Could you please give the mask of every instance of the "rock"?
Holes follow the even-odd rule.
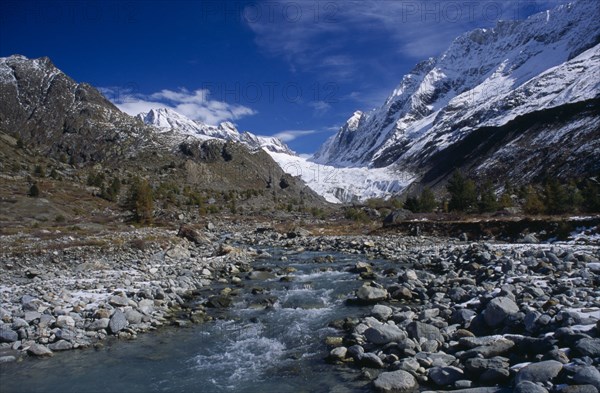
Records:
[[[411,211],[404,209],[399,209],[394,211],[384,218],[383,224],[386,226],[388,225],[392,225],[400,223],[404,221],[405,221],[413,216],[413,214]]]
[[[359,362],[360,365],[364,367],[375,368],[383,368],[384,364],[381,358],[375,354],[368,352],[370,353],[365,353],[361,356],[358,358]]]
[[[287,238],[292,239],[299,237],[307,237],[311,236],[311,232],[307,230],[300,227],[295,227],[293,230],[287,233]]]
[[[548,390],[544,388],[541,386],[529,381],[524,381],[522,382],[521,382],[515,386],[514,393],[548,393]]]
[[[388,295],[387,290],[367,285],[363,285],[357,292],[356,295],[359,300],[366,303],[375,303],[387,299]]]
[[[486,370],[480,375],[479,379],[479,383],[486,385],[493,385],[500,384],[505,382],[509,379],[510,375],[510,370],[503,368],[491,368]]]
[[[17,332],[16,332],[4,325],[0,328],[0,343],[10,343],[14,342],[18,340],[18,336]]]
[[[434,367],[428,370],[428,376],[436,385],[441,386],[445,386],[454,384],[455,382],[464,378],[464,373],[460,368],[449,366],[451,367]]]
[[[138,307],[139,311],[147,315],[151,315],[154,310],[154,301],[149,299],[143,299],[138,302]]]
[[[118,333],[120,331],[126,327],[128,326],[128,322],[123,312],[117,309],[115,311],[110,319],[109,324],[110,331],[114,334]]]
[[[366,330],[364,334],[368,342],[378,345],[382,345],[387,344],[391,342],[398,342],[407,338],[405,332],[400,329],[395,325],[383,324],[380,325],[371,327]]]
[[[182,224],[178,231],[177,236],[188,240],[193,243],[200,245],[201,244],[206,244],[210,241],[206,237],[189,225]]]
[[[489,343],[489,345],[484,345],[473,348],[466,351],[459,357],[462,359],[467,359],[479,356],[486,358],[490,358],[496,356],[501,355],[513,348],[515,345],[513,341],[506,339],[502,337],[498,337]],[[463,340],[461,339],[459,342]]]
[[[125,316],[128,322],[133,325],[138,324],[142,322],[143,315],[140,313],[132,309],[129,309],[125,311]]]
[[[515,379],[515,383],[518,384],[523,381],[540,382],[549,382],[557,376],[563,367],[562,363],[552,360],[548,360],[536,363],[532,363],[519,370]]]
[[[585,384],[593,385],[595,388],[600,389],[600,371],[595,367],[591,366],[587,366],[582,368],[573,376],[573,380],[578,384],[584,385]]]
[[[596,357],[600,357],[600,339],[596,338],[583,338],[576,342],[575,349],[583,355],[592,357],[592,358]]]
[[[102,329],[107,329],[109,326],[110,319],[108,318],[102,318],[94,321],[89,325],[88,324],[87,330],[93,331],[104,330]]]
[[[16,317],[14,318],[13,319],[12,328],[13,330],[17,330],[21,328],[28,328],[29,326],[28,322],[21,318]]]
[[[61,328],[65,328],[74,327],[75,325],[75,321],[71,316],[61,315],[59,316],[58,316],[55,323],[57,327]]]
[[[29,323],[35,320],[40,318],[42,315],[42,314],[36,311],[28,311],[26,312],[25,313],[24,320]]]
[[[354,345],[350,347],[349,347],[347,352],[347,356],[354,358],[356,360],[360,359],[360,358],[365,352],[363,347],[359,345]]]
[[[371,315],[378,319],[382,321],[386,321],[393,313],[393,311],[390,307],[382,305],[375,305],[371,311]]]
[[[338,347],[342,346],[343,342],[343,337],[332,336],[328,336],[325,340],[326,345],[330,347]]]
[[[363,273],[371,273],[372,271],[372,267],[369,263],[360,261],[362,262],[357,262],[354,267],[350,269],[350,272],[358,274]]]
[[[567,386],[560,390],[560,393],[598,393],[598,389],[592,385],[570,385],[572,386]]]
[[[330,351],[329,358],[332,360],[342,360],[346,358],[347,351],[347,347],[338,347],[336,348],[335,348]]]
[[[415,391],[418,387],[418,384],[414,376],[403,370],[397,370],[397,371],[381,373],[373,383],[373,385],[376,391],[384,393],[399,393]]]
[[[49,357],[53,356],[53,353],[50,349],[43,345],[39,344],[32,344],[27,350],[28,353],[35,356],[42,357]]]
[[[465,362],[465,366],[468,371],[474,374],[479,374],[489,369],[507,369],[510,365],[508,359],[500,357],[496,357],[489,359],[475,357],[469,359]]]
[[[125,296],[116,295],[111,297],[110,296],[109,302],[112,306],[119,307],[123,307],[128,306],[129,302],[129,299]]]
[[[73,345],[69,342],[65,340],[60,340],[56,342],[48,345],[48,348],[53,351],[62,351],[69,350],[73,348]]]
[[[427,324],[417,321],[410,323],[406,328],[410,338],[418,340],[424,339],[429,340],[436,340],[442,343],[444,342],[444,338],[438,328],[432,325]]]
[[[267,271],[262,271],[256,270],[251,272],[247,275],[247,279],[252,280],[266,280],[270,279],[275,278],[275,275]]]
[[[491,327],[497,327],[503,323],[508,317],[515,314],[519,312],[519,308],[514,301],[507,297],[496,297],[489,302],[486,307],[484,313],[484,318],[486,323]]]
[[[419,369],[420,365],[416,359],[414,358],[406,358],[401,360],[400,360],[397,365],[397,369],[404,370],[410,372],[415,372]]]
[[[218,309],[228,308],[231,304],[232,302],[232,298],[228,296],[220,295],[214,295],[216,296],[212,296],[208,299],[207,306],[213,308],[220,308]]]
[[[166,256],[167,256],[173,259],[189,259],[191,255],[189,250],[188,248],[183,246],[184,245],[176,245],[176,246],[168,250],[167,249]]]

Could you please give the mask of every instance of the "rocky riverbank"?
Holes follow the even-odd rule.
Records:
[[[27,237],[2,239],[13,246],[2,256],[0,350],[4,363],[28,355],[49,356],[56,351],[100,345],[108,336],[130,339],[141,333],[165,325],[186,325],[212,319],[211,309],[226,307],[249,280],[266,277],[286,281],[291,270],[263,271],[259,260],[271,257],[269,249],[283,249],[282,262],[288,254],[320,250],[319,264],[336,260],[330,253],[359,254],[364,261],[348,267],[363,284],[347,303],[373,306],[368,316],[330,321],[340,333],[325,340],[330,352],[327,360],[342,367],[360,368],[363,381],[376,391],[389,392],[435,389],[476,389],[471,392],[495,392],[511,389],[521,392],[596,392],[599,388],[600,248],[596,245],[473,243],[449,238],[382,236],[316,236],[301,228],[283,230],[255,223],[206,225],[202,228],[183,227],[178,231],[155,228],[108,234],[86,241],[97,245],[54,248],[63,238],[40,244],[45,252],[15,251],[14,244],[27,244]],[[376,262],[379,258],[389,261],[385,270]]]
[[[428,247],[398,252],[398,262],[409,263],[410,268],[383,272],[368,263],[357,264],[353,270],[366,280],[351,302],[374,305],[370,314],[361,319],[348,319],[331,322],[342,333],[339,338],[328,340],[332,347],[328,361],[362,368],[364,378],[371,379],[374,390],[382,392],[401,392],[419,389],[458,389],[462,392],[498,392],[513,389],[517,392],[597,392],[600,387],[600,262],[600,250],[596,247],[495,244],[457,244]],[[392,277],[394,285],[379,285],[376,280]]]
[[[123,339],[134,339],[138,334],[166,325],[183,325],[203,322],[212,318],[206,311],[206,303],[209,307],[213,284],[234,284],[250,270],[250,262],[259,256],[255,250],[230,246],[222,242],[220,233],[211,226],[204,231],[188,228],[178,231],[162,229],[140,229],[94,237],[85,241],[91,245],[68,247],[72,237],[60,238],[45,242],[45,252],[22,251],[16,254],[9,249],[30,239],[26,235],[3,240],[8,252],[1,257],[0,300],[0,362],[14,361],[26,355],[41,356],[52,356],[54,352],[99,345],[111,335]]]

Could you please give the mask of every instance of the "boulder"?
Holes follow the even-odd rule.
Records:
[[[18,340],[18,334],[7,326],[4,326],[0,327],[0,343],[10,343],[14,342]]]
[[[600,338],[583,338],[576,342],[575,348],[580,354],[594,358],[595,357],[600,357]]]
[[[521,382],[515,386],[514,393],[548,393],[548,390],[539,385],[529,381],[525,381]]]
[[[49,357],[53,356],[53,352],[50,349],[43,345],[39,344],[32,344],[27,350],[28,353],[35,356],[42,357]]]
[[[573,376],[573,380],[578,384],[584,385],[585,384],[593,385],[595,388],[600,389],[600,371],[595,367],[591,366],[587,366],[582,368]]]
[[[532,363],[519,370],[515,379],[515,383],[518,384],[523,381],[538,382],[551,382],[559,373],[563,367],[562,363],[554,360],[548,360],[536,363]]]
[[[424,323],[418,321],[414,321],[409,324],[406,329],[410,338],[418,340],[424,339],[429,340],[436,340],[443,343],[444,342],[444,338],[439,329],[435,326]]]
[[[484,318],[486,323],[491,327],[497,327],[503,323],[508,317],[515,314],[519,312],[519,308],[514,301],[507,297],[496,297],[489,302],[486,307],[484,313]]]
[[[454,384],[455,382],[464,378],[464,372],[460,368],[449,366],[451,367],[434,367],[428,370],[428,376],[436,385],[441,386],[445,386]]]
[[[383,324],[374,326],[367,329],[364,334],[368,342],[378,345],[383,345],[387,344],[391,342],[398,342],[406,339],[406,333],[396,326],[388,324]]]
[[[109,327],[112,333],[114,334],[120,331],[126,327],[128,326],[128,322],[123,312],[117,309],[115,311],[110,319],[109,323]]]
[[[403,370],[397,370],[397,371],[381,373],[373,383],[375,390],[382,393],[400,393],[416,391],[419,386],[414,376]]]
[[[375,303],[387,299],[388,293],[386,289],[374,287],[369,285],[364,285],[358,289],[356,295],[358,300],[365,303]]]

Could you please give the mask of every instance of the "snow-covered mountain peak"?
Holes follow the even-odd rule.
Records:
[[[208,125],[199,121],[193,120],[169,108],[156,108],[144,113],[140,113],[136,117],[146,124],[151,125],[157,128],[162,132],[172,132],[176,134],[193,137],[199,139],[218,139],[242,143],[253,149],[264,149],[271,151],[295,155],[293,151],[279,139],[272,137],[261,137],[248,132],[240,133],[236,127],[232,122],[223,122],[216,126]]]
[[[516,117],[536,110],[592,98],[598,94],[593,85],[587,84],[584,89],[562,94],[582,75],[560,71],[554,67],[566,66],[567,62],[600,43],[600,8],[595,0],[581,0],[516,21],[499,21],[492,29],[475,29],[456,38],[441,56],[420,62],[401,82],[381,107],[363,115],[357,120],[355,113],[334,137],[329,139],[315,155],[315,161],[337,166],[388,166],[394,163],[418,166],[420,161],[414,158],[432,154],[465,137],[470,132],[483,124],[499,126]],[[532,82],[549,70],[563,74],[563,79],[556,78],[553,86]],[[580,62],[579,74],[588,73],[588,79],[594,80],[595,64],[590,60]],[[535,96],[543,100],[530,101]]]

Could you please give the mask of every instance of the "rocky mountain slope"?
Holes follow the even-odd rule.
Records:
[[[190,119],[168,108],[157,108],[145,113],[140,113],[136,117],[146,124],[154,126],[165,132],[179,133],[203,140],[214,139],[222,139],[222,140],[242,143],[254,150],[263,148],[269,151],[294,155],[296,154],[285,144],[277,138],[273,137],[264,137],[255,135],[249,132],[240,133],[232,122],[224,122],[216,126],[208,125],[201,122]]]
[[[285,174],[275,161],[263,150],[249,150],[247,145],[258,146],[268,145],[286,151],[286,147],[275,140],[262,139],[252,135],[240,134],[230,125],[224,124],[215,128],[205,126],[205,131],[221,132],[225,139],[207,140],[190,131],[193,137],[188,133],[172,132],[147,124],[122,112],[111,103],[95,88],[88,84],[76,82],[54,66],[49,58],[29,59],[23,56],[15,55],[0,59],[0,132],[21,140],[32,154],[70,163],[75,168],[97,167],[108,176],[130,177],[137,176],[147,177],[156,184],[167,182],[174,183],[179,187],[190,186],[197,190],[232,191],[260,191],[261,204],[265,206],[265,201],[302,201],[308,205],[323,203],[322,199],[309,189],[299,180]],[[4,163],[3,168],[19,167],[19,163]]]
[[[344,167],[389,167],[411,172],[428,184],[436,184],[455,168],[461,168],[480,176],[490,176],[499,181],[511,177],[515,180],[533,178],[544,172],[567,176],[588,174],[600,170],[600,133],[598,125],[598,100],[600,92],[600,9],[595,1],[582,0],[541,13],[521,21],[501,21],[492,29],[478,29],[459,36],[439,58],[432,58],[418,64],[401,82],[382,107],[369,113],[356,112],[333,138],[327,141],[315,155],[315,162]]]

